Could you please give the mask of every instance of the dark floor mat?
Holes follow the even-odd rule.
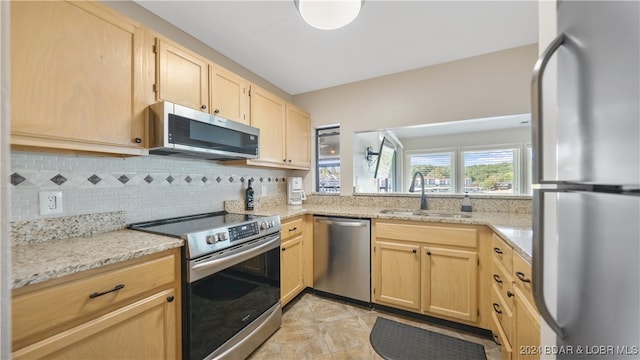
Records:
[[[378,317],[370,335],[370,341],[375,351],[386,360],[411,360],[415,359],[436,360],[486,360],[484,346],[460,339],[418,328],[383,318]]]

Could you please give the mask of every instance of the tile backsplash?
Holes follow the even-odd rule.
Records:
[[[11,156],[11,207],[10,222],[53,217],[39,215],[38,192],[56,190],[62,191],[63,213],[55,216],[68,216],[123,211],[127,223],[199,213],[224,210],[224,201],[243,198],[248,179],[254,178],[253,188],[257,197],[263,197],[262,189],[266,190],[265,196],[286,195],[286,179],[289,174],[287,170],[224,165],[225,162],[167,157],[154,155],[122,158],[85,155],[67,155],[21,151],[12,151]]]

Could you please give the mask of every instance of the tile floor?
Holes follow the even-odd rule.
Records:
[[[290,360],[305,359],[335,360],[340,359],[382,359],[372,348],[369,341],[369,334],[378,316],[387,318],[414,326],[482,344],[485,349],[487,360],[501,360],[501,355],[498,347],[492,340],[468,333],[392,314],[357,306],[341,301],[330,299],[306,292],[287,305],[284,310],[282,327],[248,358],[251,360],[274,359]]]

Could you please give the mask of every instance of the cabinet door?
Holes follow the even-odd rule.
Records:
[[[452,318],[473,322],[477,320],[477,251],[458,250],[426,246],[422,248],[423,261],[422,266],[422,285],[423,311]]]
[[[260,129],[260,138],[259,159],[250,161],[252,163],[263,163],[281,166],[285,164],[285,101],[257,86],[251,84],[250,103],[251,125]]]
[[[149,70],[144,53],[145,31],[136,24],[97,3],[89,2],[26,2],[11,2],[11,122],[12,144],[18,145],[143,155],[143,126],[146,103],[144,97],[146,83],[151,83],[148,74]]]
[[[392,242],[388,242],[376,241],[374,247],[373,287],[374,291],[373,297],[375,302],[415,310],[420,310],[420,256],[419,247],[415,245]]]
[[[125,359],[176,359],[180,353],[176,323],[177,319],[178,302],[172,289],[163,291],[88,322],[21,349],[12,354],[12,359],[31,359],[36,358],[59,359],[95,359],[102,358]]]
[[[190,52],[162,39],[157,39],[156,45],[157,59],[157,78],[156,80],[158,100],[163,100],[179,104],[188,107],[208,112],[209,105],[208,78],[208,63],[205,59],[201,58]]]
[[[281,245],[281,302],[283,306],[291,300],[304,289],[303,280],[303,261],[304,255],[303,248],[302,235],[299,235],[286,242]]]
[[[311,164],[310,141],[311,134],[310,121],[310,115],[292,104],[286,104],[286,153],[287,165],[302,169],[309,169]]]
[[[222,117],[249,125],[250,122],[246,110],[248,96],[247,89],[247,81],[238,75],[219,66],[211,66],[210,71],[210,86],[211,84],[210,95],[211,113]]]
[[[514,289],[515,295],[515,322],[515,327],[513,343],[513,352],[518,359],[540,359],[540,354],[536,352],[526,351],[532,349],[536,349],[540,344],[540,317],[534,306],[528,301],[524,293],[517,287]]]

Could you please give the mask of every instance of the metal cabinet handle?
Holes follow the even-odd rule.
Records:
[[[289,232],[296,231],[297,231],[297,227],[296,227],[289,229]]]
[[[520,272],[517,272],[515,273],[519,280],[526,283],[530,283],[531,281],[531,279],[526,278],[524,273]]]
[[[283,247],[280,249],[284,252],[286,249],[287,248]]]
[[[219,114],[220,110],[219,109],[215,109],[213,113],[215,114]]]
[[[499,346],[503,345],[499,342],[498,338],[498,335],[494,335],[494,342]]]
[[[412,253],[416,254],[417,253],[417,249],[412,249]]]
[[[541,55],[534,66],[531,86],[532,122],[532,150],[534,162],[532,168],[532,183],[544,184],[544,162],[542,154],[543,144],[543,90],[542,81],[545,69],[549,61],[558,48],[563,44],[566,38],[564,34],[559,34],[548,46]],[[534,215],[533,228],[533,254],[532,258],[533,278],[533,293],[535,302],[540,313],[543,318],[560,338],[564,338],[564,331],[554,318],[547,306],[544,295],[544,218],[542,212],[544,205],[544,193],[537,190],[534,194],[533,201]]]
[[[515,296],[513,292],[509,291],[507,291],[507,296],[509,297],[513,297]]]
[[[89,298],[95,298],[106,294],[120,290],[124,288],[126,286],[123,284],[117,284],[113,289],[102,292],[95,292],[89,295]]]
[[[500,278],[499,275],[495,274],[493,276],[494,281],[495,281],[500,284],[504,283],[503,282]]]
[[[140,144],[142,141],[142,139],[138,137],[137,136],[134,140],[134,142]]]
[[[172,295],[171,295],[167,297],[167,301],[170,303],[174,301],[175,297]]]
[[[201,109],[204,110],[208,109],[207,108],[207,105],[203,104],[202,106],[201,104]]]
[[[430,256],[431,254],[432,256],[432,254],[429,250],[425,253]]]
[[[503,252],[500,248],[496,247],[494,247],[494,252],[498,254],[503,254]]]
[[[498,304],[497,303],[493,303],[493,307],[494,311],[498,314],[502,314],[502,311],[500,309]]]

